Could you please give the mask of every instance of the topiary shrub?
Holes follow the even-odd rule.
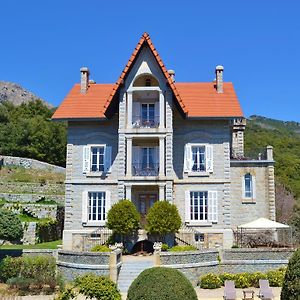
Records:
[[[172,252],[179,252],[192,251],[196,251],[197,249],[197,248],[191,245],[187,245],[181,246],[178,245],[171,248],[167,250],[169,251]]]
[[[114,204],[108,212],[106,226],[110,229],[116,234],[121,235],[123,242],[125,236],[135,231],[139,228],[140,215],[137,210],[134,204],[129,200],[122,200],[115,204]]]
[[[174,233],[178,231],[181,226],[181,219],[177,209],[176,205],[172,204],[167,201],[158,201],[150,208],[146,218],[147,222],[146,229],[152,234],[157,234],[161,236],[161,237],[167,234]]]
[[[300,249],[296,250],[290,259],[288,265],[285,275],[282,288],[281,295],[281,300],[297,300],[299,299],[300,291]]]
[[[93,252],[110,252],[112,251],[108,246],[104,245],[98,245],[94,246],[91,250]]]
[[[23,236],[23,229],[22,224],[20,220],[17,215],[10,211],[0,209],[0,239],[5,240],[12,241],[16,241],[20,240]]]
[[[98,276],[94,274],[90,273],[83,276],[77,277],[75,280],[75,285],[78,289],[81,294],[85,295],[88,300],[94,298],[98,300],[121,300],[121,295],[117,288],[116,284],[106,277],[102,276]]]
[[[218,275],[214,274],[209,274],[202,276],[200,279],[200,287],[204,289],[213,289],[220,288],[222,284],[222,282]]]
[[[162,267],[157,267],[144,270],[133,282],[129,288],[127,296],[127,300],[151,300],[155,299],[164,300],[197,300],[197,296],[195,290],[190,282],[182,273],[175,269],[168,268]]]

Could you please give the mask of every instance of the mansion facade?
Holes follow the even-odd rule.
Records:
[[[76,236],[90,233],[99,228],[105,227],[106,215],[111,206],[122,199],[128,199],[132,201],[141,215],[141,224],[143,224],[148,211],[155,201],[165,200],[175,204],[182,218],[182,226],[180,239],[187,243],[200,242],[206,247],[217,247],[230,248],[234,243],[234,230],[240,225],[262,217],[275,220],[274,164],[272,147],[268,145],[265,155],[261,155],[256,159],[247,159],[244,155],[244,132],[246,124],[240,105],[232,84],[223,81],[224,68],[218,65],[215,70],[215,80],[211,82],[175,82],[175,71],[167,70],[147,33],[141,38],[121,75],[115,84],[99,84],[89,79],[90,73],[88,68],[81,68],[81,82],[75,85],[51,118],[57,121],[67,121],[68,127],[66,173],[65,225],[63,237],[63,249],[76,249],[77,245]]]

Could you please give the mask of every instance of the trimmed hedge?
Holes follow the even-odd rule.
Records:
[[[39,222],[37,222],[36,229],[36,235],[38,243],[49,242],[53,241],[58,240],[61,238],[61,231],[57,220],[53,219],[46,219],[46,220]]]
[[[171,248],[170,248],[166,251],[173,252],[181,252],[190,251],[194,251],[198,250],[197,248],[191,245],[186,245],[182,246],[179,245],[175,246]]]
[[[111,252],[112,250],[108,247],[105,245],[98,245],[94,246],[91,250],[91,252]]]
[[[148,269],[144,270],[133,282],[129,288],[127,296],[127,300],[151,300],[155,299],[164,300],[197,300],[197,296],[195,290],[190,282],[182,273],[175,269],[168,268],[162,267],[155,267]]]

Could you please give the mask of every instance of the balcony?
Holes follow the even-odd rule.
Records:
[[[138,116],[133,116],[132,121],[132,127],[135,128],[155,128],[159,127],[159,117],[155,117],[147,119],[144,119],[140,117],[140,115]]]
[[[133,163],[132,166],[132,175],[135,176],[158,176],[159,174],[159,164],[154,163],[150,164],[137,163]]]

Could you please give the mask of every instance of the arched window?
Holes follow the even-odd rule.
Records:
[[[248,173],[244,175],[244,197],[247,198],[253,198],[253,179],[251,174],[249,173]]]
[[[159,86],[159,84],[158,80],[154,77],[150,75],[147,74],[137,77],[133,84],[133,87],[140,87]]]

